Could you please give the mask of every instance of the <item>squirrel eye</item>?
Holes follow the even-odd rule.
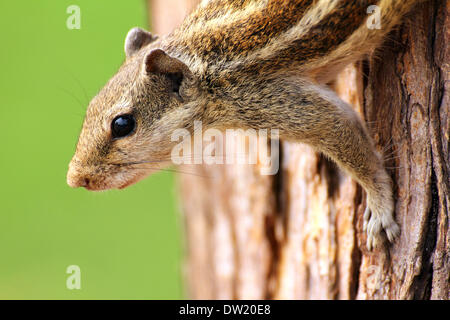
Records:
[[[112,121],[111,128],[113,138],[120,138],[124,137],[128,135],[134,131],[136,126],[136,122],[134,116],[129,114],[125,114],[127,115],[122,115],[118,116]]]

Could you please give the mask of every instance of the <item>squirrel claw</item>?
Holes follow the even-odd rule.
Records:
[[[385,230],[384,231],[388,240],[392,243],[395,239],[400,233],[400,229],[399,227],[392,217],[392,214],[388,213],[380,214],[373,214],[372,210],[368,206],[365,210],[364,215],[363,229],[367,234],[367,238],[366,245],[368,250],[370,251],[381,243],[381,231]]]

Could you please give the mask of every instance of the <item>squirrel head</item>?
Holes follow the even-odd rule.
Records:
[[[123,188],[134,183],[166,165],[170,160],[170,155],[174,142],[170,141],[174,129],[190,127],[198,111],[196,99],[198,89],[197,82],[187,66],[181,61],[159,48],[160,41],[150,33],[135,27],[128,33],[125,43],[126,60],[117,73],[92,100],[88,107],[75,153],[69,165],[66,182],[72,187],[84,187],[90,190],[102,190],[114,188]]]

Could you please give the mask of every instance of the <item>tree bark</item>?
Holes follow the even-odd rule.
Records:
[[[306,145],[282,142],[280,150],[280,170],[275,176],[262,176],[259,172],[260,165],[197,165],[179,167],[179,171],[192,173],[178,176],[185,235],[185,280],[188,298],[197,299],[449,299],[450,267],[449,194],[449,128],[450,50],[448,43],[450,36],[450,2],[434,0],[419,6],[404,23],[393,32],[372,58],[347,67],[332,84],[337,93],[354,107],[365,120],[380,150],[385,155],[387,167],[395,183],[396,221],[401,225],[401,235],[394,244],[368,252],[365,245],[366,238],[362,228],[362,217],[365,207],[364,191],[348,176],[340,171],[335,165]],[[169,3],[161,7],[162,0],[153,0],[153,30],[168,32],[167,26],[158,23],[173,10]],[[186,14],[195,1],[190,0],[185,8]],[[178,8],[183,1],[176,1]]]

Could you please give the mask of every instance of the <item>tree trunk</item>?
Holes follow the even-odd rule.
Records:
[[[448,43],[450,36],[450,2],[435,0],[419,6],[389,38],[372,59],[351,65],[339,75],[333,86],[340,96],[355,107],[365,120],[380,150],[385,154],[386,165],[395,183],[396,221],[401,225],[401,235],[394,244],[371,252],[366,250],[362,221],[365,204],[364,192],[350,177],[339,171],[335,165],[306,145],[282,142],[280,146],[280,171],[274,176],[259,175],[259,165],[197,165],[179,167],[180,171],[194,173],[178,175],[185,234],[185,276],[188,298],[201,299],[449,299],[450,267],[449,194],[449,120],[450,50]],[[172,12],[171,5],[157,6],[164,0],[153,0],[153,14],[155,31],[169,31],[157,23]],[[193,1],[185,1],[185,10],[192,8]],[[175,1],[179,8],[182,1]]]

